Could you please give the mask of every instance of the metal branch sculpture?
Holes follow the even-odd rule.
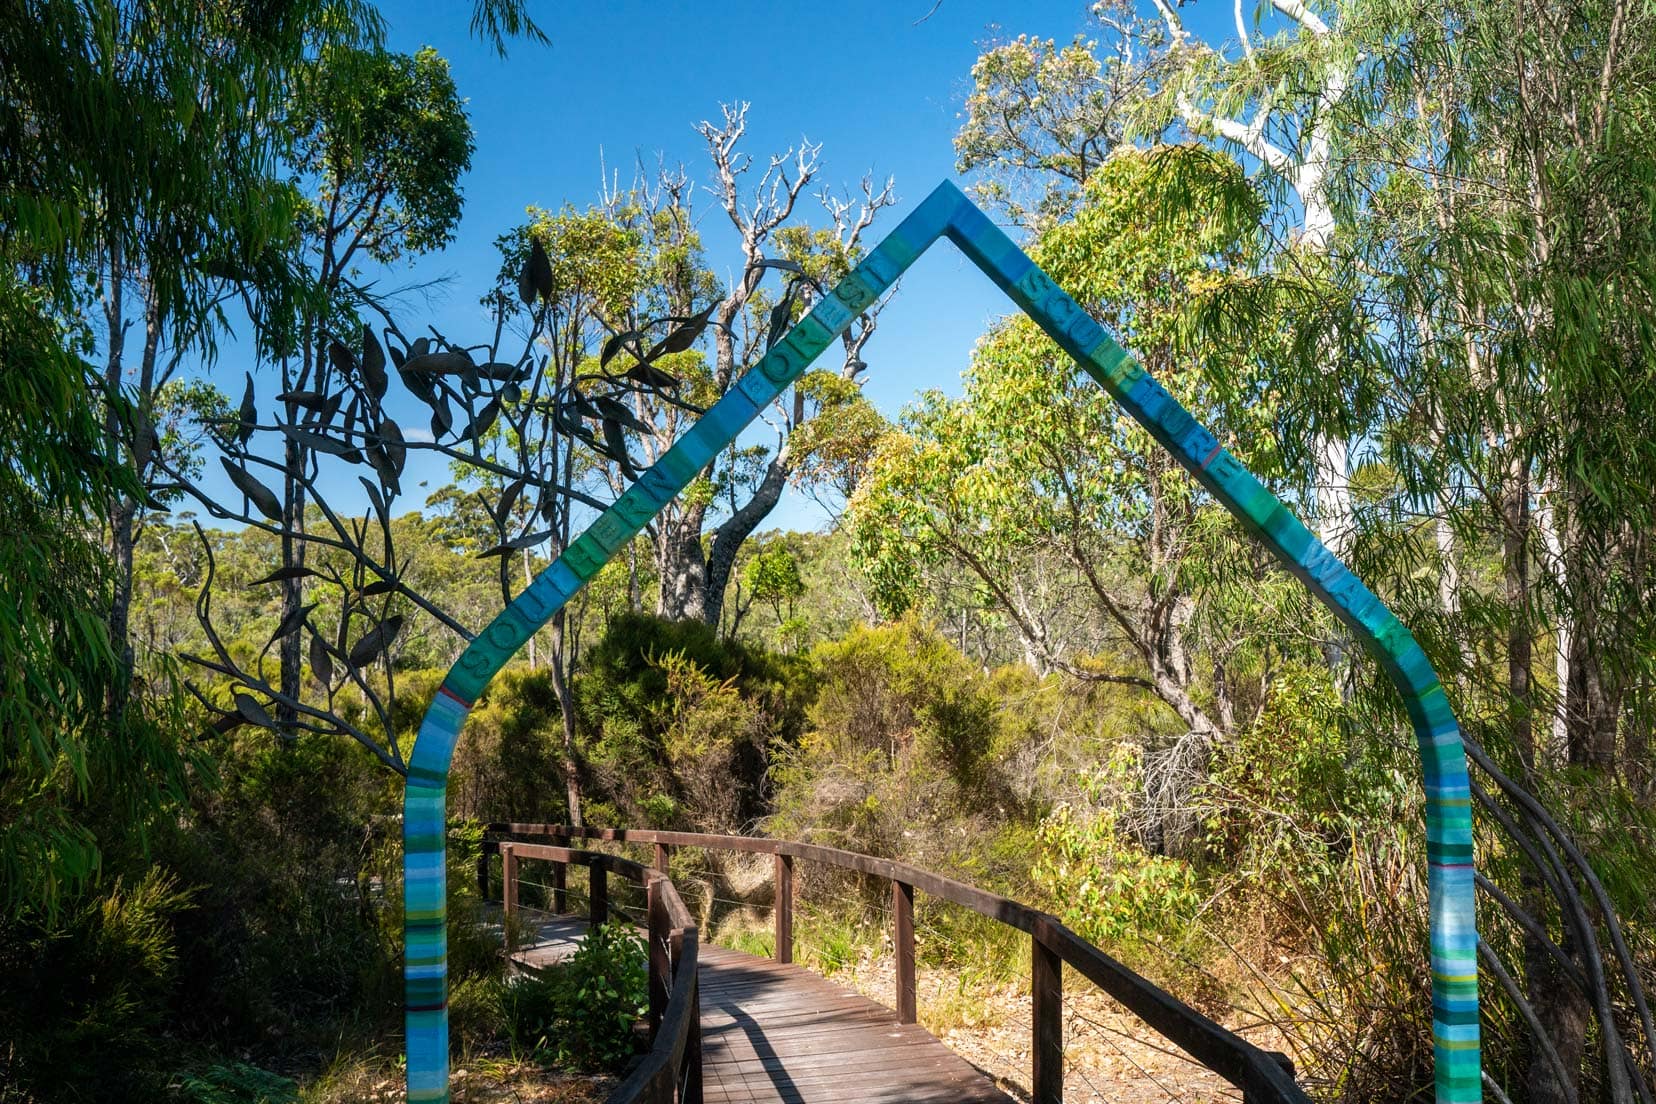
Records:
[[[1470,787],[1459,726],[1426,655],[1403,624],[1246,469],[1072,299],[952,184],[945,181],[826,296],[477,637],[451,669],[424,719],[410,758],[404,806],[405,880],[405,963],[408,1100],[412,1103],[448,1100],[449,1021],[447,1012],[445,802],[450,759],[471,705],[519,647],[685,488],[925,251],[941,237],[948,237],[1102,386],[1367,646],[1401,694],[1417,735],[1425,787],[1437,1100],[1444,1104],[1481,1100],[1477,946]]]

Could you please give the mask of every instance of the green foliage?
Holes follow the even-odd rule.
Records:
[[[533,822],[558,822],[567,818],[566,797],[561,759],[561,710],[550,671],[512,668],[500,674],[470,716],[454,753],[449,790],[449,810],[452,817]],[[418,718],[441,674],[434,671],[432,680],[423,680],[409,692],[409,718]]]
[[[993,885],[1011,887],[1025,882],[1028,855],[996,848],[1026,808],[1010,776],[1018,726],[1010,708],[990,690],[993,682],[923,622],[909,618],[882,627],[853,629],[842,641],[819,645],[812,654],[819,689],[803,736],[776,767],[777,790],[768,832],[786,838],[826,837],[838,846],[907,860]]]
[[[411,55],[341,47],[325,50],[299,83],[290,116],[295,138],[294,163],[299,170],[323,180],[322,203],[348,210],[355,204],[374,204],[374,215],[359,246],[377,261],[390,262],[407,252],[424,252],[450,242],[463,205],[458,180],[469,166],[473,145],[471,128],[445,59],[429,46]],[[319,209],[314,215],[325,226],[332,221]]]
[[[67,1099],[112,1096],[123,1099],[156,1099],[163,1073],[156,1067],[156,1043],[169,1026],[169,1002],[177,984],[181,958],[177,925],[192,896],[170,873],[156,869],[131,885],[116,880],[101,895],[84,898],[50,922],[18,918],[0,919],[0,960],[9,980],[0,995],[0,1032],[9,1042],[0,1070],[4,1083],[20,1086],[27,1099]]]
[[[6,349],[7,369],[0,373],[0,432],[8,443],[0,475],[0,648],[7,658],[0,675],[0,905],[9,912],[52,911],[94,879],[103,860],[95,829],[104,817],[141,839],[160,804],[176,791],[185,764],[172,733],[163,728],[172,705],[166,697],[121,708],[127,699],[121,641],[111,641],[105,618],[110,597],[108,563],[87,536],[86,520],[102,518],[110,495],[132,491],[132,476],[107,462],[109,442],[86,391],[90,385],[85,364],[71,352],[40,294],[19,284],[9,268],[0,275],[0,345]]]
[[[614,1072],[635,1052],[638,1038],[633,1027],[648,1009],[648,965],[646,949],[640,937],[620,922],[590,929],[572,956],[545,969],[539,976],[527,975],[504,985],[501,995],[504,1022],[512,1042],[542,1060],[563,1069]]]
[[[603,793],[629,818],[669,828],[691,823],[707,830],[735,830],[761,812],[771,746],[790,743],[800,723],[803,674],[799,661],[767,654],[736,641],[721,641],[714,630],[701,622],[673,622],[631,613],[615,617],[607,634],[590,649],[575,688],[586,734],[582,755]]]
[[[804,593],[798,562],[790,550],[783,545],[764,549],[748,560],[742,571],[742,581],[756,600],[770,603],[777,612],[778,621],[782,621],[781,606],[785,603],[790,604]]]
[[[1139,942],[1184,941],[1204,899],[1197,872],[1188,861],[1149,854],[1118,823],[1123,811],[1130,808],[1142,768],[1131,745],[1124,745],[1097,772],[1082,782],[1087,805],[1062,804],[1040,823],[1037,834],[1042,849],[1031,875],[1048,893],[1062,919],[1088,939],[1106,946],[1131,946]]]
[[[183,1075],[176,1086],[177,1098],[182,1104],[299,1104],[298,1085],[290,1079],[246,1063],[236,1063],[210,1066],[200,1071]]]

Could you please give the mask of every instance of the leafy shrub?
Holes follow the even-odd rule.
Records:
[[[830,834],[840,846],[954,870],[978,860],[983,847],[1020,807],[1003,785],[998,771],[1002,718],[987,677],[924,622],[907,618],[885,626],[855,628],[842,640],[818,646],[812,653],[818,689],[805,736],[784,758],[778,770],[777,812],[770,827],[774,835]]]
[[[648,1008],[648,965],[645,944],[635,933],[622,924],[612,923],[589,930],[572,956],[546,969],[538,976],[525,976],[507,984],[502,995],[503,1018],[508,1035],[517,1046],[560,1068],[600,1072],[616,1071],[636,1050],[634,1027]]]
[[[450,987],[449,1000],[451,1030],[464,1051],[474,1050],[497,1039],[507,1032],[506,1006],[507,984],[498,979],[484,976],[472,976],[457,981]]]
[[[154,1099],[158,1089],[156,1059],[180,959],[176,926],[178,915],[189,907],[189,896],[165,871],[153,870],[131,885],[118,879],[53,920],[0,921],[0,969],[7,979],[0,996],[0,1093],[9,1085],[20,1089],[23,1100],[94,1099]]]
[[[1088,806],[1061,805],[1038,826],[1041,853],[1033,873],[1037,882],[1047,889],[1063,921],[1094,942],[1117,946],[1141,941],[1180,940],[1203,901],[1196,870],[1184,860],[1151,855],[1119,827],[1123,790],[1130,790],[1137,770],[1137,748],[1122,744],[1108,764],[1083,782]]]
[[[772,746],[792,742],[803,721],[802,700],[808,684],[803,661],[772,655],[737,641],[721,641],[714,629],[700,622],[671,622],[640,614],[622,614],[584,658],[588,666],[575,683],[583,730],[583,756],[591,774],[589,819],[601,823],[600,806],[613,805],[619,818],[627,823],[730,831],[740,829],[764,812]]]
[[[567,818],[566,789],[562,766],[562,714],[550,671],[514,667],[500,673],[471,714],[456,747],[449,784],[449,807],[451,816],[500,821],[557,822]],[[414,703],[422,710],[435,690],[434,686]],[[411,724],[417,725],[421,714],[411,712]]]
[[[295,1104],[299,1100],[297,1084],[291,1080],[255,1066],[244,1063],[233,1063],[226,1065],[214,1065],[198,1072],[183,1075],[175,1087],[176,1099],[183,1104]]]

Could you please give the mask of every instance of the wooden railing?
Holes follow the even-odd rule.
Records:
[[[686,847],[773,855],[776,863],[775,954],[779,961],[792,961],[793,868],[795,860],[818,862],[890,882],[892,897],[892,933],[896,959],[894,1009],[903,1024],[917,1021],[913,913],[916,889],[1029,934],[1032,947],[1032,1093],[1035,1104],[1061,1104],[1063,1091],[1062,965],[1082,975],[1199,1063],[1242,1090],[1245,1104],[1309,1104],[1309,1098],[1295,1082],[1292,1062],[1283,1054],[1263,1050],[1214,1022],[1087,942],[1055,917],[1005,897],[903,863],[834,848],[765,838],[623,829],[587,829],[537,824],[490,824],[487,828],[478,870],[480,892],[489,897],[489,856],[498,848],[509,883],[515,874],[504,861],[509,855],[528,856],[531,848],[575,857],[599,867],[619,862],[642,871],[646,868],[614,857],[520,842],[531,838],[610,841],[652,845],[656,878],[671,891],[665,877],[672,847]],[[610,1097],[612,1103],[657,1098],[623,1094],[636,1078],[635,1074]],[[671,923],[696,929],[679,902]],[[652,1055],[661,1050],[662,1031]]]
[[[554,912],[565,912],[568,865],[585,865],[589,870],[588,921],[595,926],[609,920],[608,876],[611,872],[628,877],[645,890],[648,957],[649,1022],[653,1038],[649,1052],[608,1097],[610,1104],[631,1104],[635,1102],[700,1104],[702,1075],[698,980],[699,928],[666,873],[665,860],[659,850],[657,870],[615,855],[519,841],[489,841],[481,870],[483,897],[488,899],[487,853],[498,851],[502,861],[502,897],[508,941],[518,912],[519,864],[525,859],[549,861],[553,867],[552,904]]]

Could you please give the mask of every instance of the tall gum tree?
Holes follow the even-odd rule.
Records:
[[[892,183],[864,179],[854,200],[818,188],[820,146],[806,143],[760,162],[744,150],[749,105],[725,105],[720,119],[699,124],[712,172],[707,187],[736,240],[741,268],[725,286],[710,271],[692,203],[695,182],[685,169],[664,166],[625,189],[608,184],[600,208],[629,242],[633,288],[602,317],[611,339],[583,351],[596,359],[581,369],[581,386],[631,387],[620,408],[591,409],[584,414],[585,454],[597,461],[610,494],[618,494],[661,456],[822,293],[858,261],[864,235],[895,198]],[[812,475],[829,444],[819,434],[795,435],[825,411],[841,411],[860,402],[859,382],[867,366],[861,354],[873,332],[881,304],[871,306],[840,340],[836,368],[814,372],[780,398],[762,418],[774,440],[730,449],[647,527],[659,582],[657,611],[660,616],[718,624],[738,551],[776,507],[789,483]],[[802,218],[800,204],[813,197],[821,206],[827,224],[811,229]]]
[[[882,446],[849,511],[856,555],[890,615],[912,605],[937,573],[965,572],[1014,625],[1028,662],[1039,673],[1056,670],[1083,681],[1118,683],[1154,697],[1183,729],[1168,746],[1150,748],[1145,779],[1153,845],[1178,851],[1192,828],[1187,798],[1206,773],[1209,753],[1256,712],[1272,668],[1268,599],[1279,600],[1283,584],[1213,502],[1034,325],[1019,317],[998,326],[978,345],[959,401],[930,392]],[[1124,342],[1256,472],[1281,472],[1272,442],[1263,344],[1231,352],[1198,349],[1181,336],[1185,301],[1217,283],[1245,277],[1258,244],[1258,204],[1196,205],[1169,213],[1162,207],[1164,177],[1203,183],[1214,198],[1247,191],[1230,158],[1191,145],[1144,151],[1121,147],[1091,174],[1072,218],[1049,227],[1032,247],[1039,264]]]
[[[1267,175],[1281,182],[1290,194],[1275,215],[1291,246],[1276,262],[1303,265],[1314,280],[1339,228],[1328,188],[1328,174],[1336,136],[1335,111],[1349,88],[1356,62],[1353,52],[1326,19],[1300,0],[1269,0],[1261,7],[1288,21],[1293,30],[1259,41],[1258,22],[1250,28],[1243,0],[1235,0],[1234,15],[1241,57],[1233,60],[1193,39],[1170,0],[1152,0],[1166,27],[1169,59],[1181,69],[1166,82],[1179,116],[1194,134],[1217,139],[1256,160]],[[1334,393],[1311,431],[1317,537],[1342,560],[1350,551],[1353,527],[1349,422],[1340,416],[1338,338],[1330,333],[1322,341],[1319,351],[1327,386]]]

